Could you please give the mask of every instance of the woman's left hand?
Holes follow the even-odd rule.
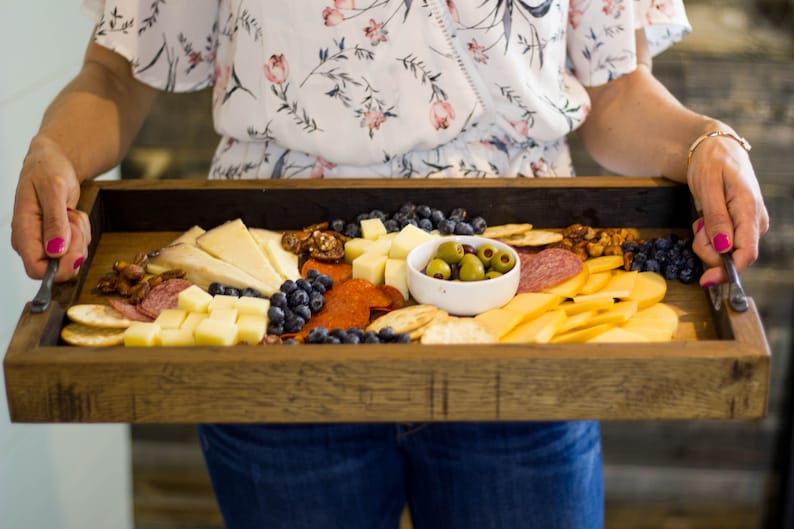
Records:
[[[702,286],[709,286],[727,281],[727,274],[722,266],[720,254],[731,251],[736,268],[740,272],[757,260],[760,238],[769,229],[769,218],[754,171],[747,152],[738,141],[730,137],[715,136],[704,139],[694,150],[687,171],[687,181],[691,192],[702,208],[702,216],[693,223],[693,250],[703,260],[706,270],[699,281]]]

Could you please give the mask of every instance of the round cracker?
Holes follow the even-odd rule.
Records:
[[[558,242],[563,239],[562,233],[546,230],[532,230],[526,232],[499,238],[498,240],[515,247],[536,246],[542,246]]]
[[[448,312],[441,309],[433,316],[429,322],[424,325],[413,330],[408,333],[412,341],[420,340],[426,329],[431,326],[447,320],[453,317],[448,314]]]
[[[61,331],[61,338],[67,343],[78,346],[93,347],[114,346],[123,344],[123,336],[126,329],[118,328],[104,328],[91,326],[80,323],[73,322],[66,325]]]
[[[533,225],[528,223],[513,223],[509,224],[505,224],[492,226],[488,226],[481,235],[484,237],[497,239],[503,237],[524,233],[532,230]]]
[[[103,304],[78,304],[68,308],[66,314],[71,321],[93,327],[123,329],[129,327],[131,321],[111,306]]]
[[[429,325],[425,330],[420,339],[420,344],[474,344],[497,343],[497,338],[491,333],[486,328],[483,324],[472,318],[448,318],[448,319]]]
[[[395,333],[409,333],[425,325],[433,319],[442,310],[433,305],[427,304],[418,304],[391,311],[379,317],[371,323],[366,330],[373,330],[377,332],[386,327],[392,327]]]

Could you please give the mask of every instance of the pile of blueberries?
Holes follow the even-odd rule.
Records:
[[[225,286],[218,282],[212,282],[208,288],[208,293],[212,295],[227,295],[241,297],[255,297],[260,298],[264,297],[256,288],[248,287],[241,289],[230,286]]]
[[[678,280],[683,283],[690,284],[696,281],[703,272],[702,262],[693,252],[691,239],[683,239],[674,234],[668,236],[646,240],[640,243],[627,241],[623,243],[622,248],[624,252],[633,252],[634,256],[631,266],[631,270],[656,272],[662,275],[668,280]]]
[[[443,211],[424,204],[416,205],[409,201],[400,207],[398,211],[389,214],[381,210],[375,209],[368,212],[360,213],[352,222],[339,218],[329,220],[329,228],[352,238],[361,236],[360,221],[377,217],[382,221],[388,232],[396,232],[411,224],[429,232],[436,229],[443,235],[473,235],[483,233],[487,226],[485,219],[480,216],[471,217],[465,208],[455,208],[446,215]]]
[[[337,328],[329,331],[326,327],[319,326],[312,329],[306,337],[305,343],[310,344],[355,344],[410,343],[411,339],[408,333],[396,333],[392,327],[385,327],[376,332],[375,330],[366,331],[358,327],[352,327],[348,329]]]
[[[325,302],[324,293],[333,287],[333,281],[331,277],[314,269],[307,270],[306,278],[294,280],[287,280],[281,284],[280,289],[270,297],[270,305],[267,315],[269,321],[267,331],[268,335],[280,335],[286,333],[295,333],[301,331],[312,315],[318,312],[324,307]]]

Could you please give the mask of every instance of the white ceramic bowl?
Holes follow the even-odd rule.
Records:
[[[508,245],[495,240],[477,236],[446,236],[423,243],[412,250],[407,257],[407,283],[411,295],[418,303],[434,305],[456,316],[472,316],[503,305],[515,296],[520,278],[520,259],[515,250]],[[435,254],[438,246],[449,239],[478,248],[486,242],[493,245],[498,250],[507,250],[515,256],[516,264],[510,271],[496,278],[477,281],[454,281],[439,279],[426,275],[423,271],[430,260]]]

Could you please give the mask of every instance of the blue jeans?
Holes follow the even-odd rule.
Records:
[[[284,425],[199,425],[199,439],[221,511],[228,529],[397,529],[401,512],[408,503],[415,529],[599,529],[603,527],[603,484],[599,423],[584,421],[576,422]]]

